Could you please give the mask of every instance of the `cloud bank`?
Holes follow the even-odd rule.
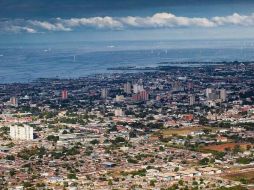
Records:
[[[236,26],[243,26],[245,27],[254,26],[254,13],[250,15],[241,15],[237,13],[227,16],[218,17],[218,16],[210,18],[202,17],[185,17],[177,16],[173,14],[164,12],[165,13],[157,13],[151,16],[145,17],[130,16],[124,17],[111,17],[107,16],[103,17],[77,18],[64,19],[60,18],[52,19],[46,21],[36,20],[24,20],[20,19],[12,20],[0,20],[0,31],[3,32],[18,33],[22,32],[31,33],[55,31],[59,31],[68,32],[77,29],[89,28],[102,29],[114,30],[135,29],[165,28],[198,27],[208,28],[215,27],[235,25]]]

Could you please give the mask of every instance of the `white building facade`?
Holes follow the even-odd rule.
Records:
[[[14,126],[10,126],[10,137],[15,140],[33,140],[33,128],[27,125],[20,126],[16,125],[12,125]]]
[[[133,92],[136,94],[142,91],[144,91],[144,89],[143,85],[135,84],[133,86]]]

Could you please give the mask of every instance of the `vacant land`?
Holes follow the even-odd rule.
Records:
[[[186,136],[191,134],[191,132],[200,131],[202,131],[206,129],[209,130],[213,131],[213,132],[217,130],[216,128],[204,127],[187,127],[183,128],[174,128],[162,130],[161,132],[164,137],[167,137],[175,135],[182,136]]]
[[[236,181],[241,181],[243,183],[249,184],[253,184],[254,182],[254,170],[248,171],[243,171],[239,170],[239,171],[228,174],[224,176],[224,178]]]
[[[239,145],[241,149],[246,150],[248,144],[232,143],[223,143],[225,144],[215,145],[211,145],[203,147],[204,150],[209,150],[222,152],[226,150],[226,149],[230,149],[233,150],[235,146],[236,147],[238,145]]]

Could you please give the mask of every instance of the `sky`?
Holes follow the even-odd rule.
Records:
[[[0,0],[0,44],[31,43],[48,43],[69,42],[92,41],[123,41],[127,40],[135,41],[142,40],[146,41],[153,40],[169,40],[232,39],[254,39],[254,0]]]

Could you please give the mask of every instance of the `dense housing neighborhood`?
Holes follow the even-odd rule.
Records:
[[[65,190],[80,190],[84,189],[107,190],[149,189],[154,190],[193,189],[216,190],[237,190],[254,189],[254,75],[254,64],[250,62],[224,62],[213,64],[197,63],[190,66],[185,64],[178,66],[172,66],[164,63],[155,70],[134,72],[130,71],[111,74],[99,74],[76,79],[43,78],[27,83],[0,84],[0,189],[17,190]]]

